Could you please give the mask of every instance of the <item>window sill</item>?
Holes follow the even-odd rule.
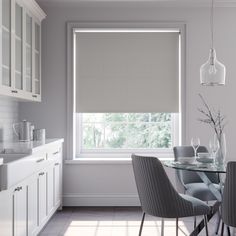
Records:
[[[65,164],[97,164],[101,165],[108,164],[131,164],[131,159],[130,155],[114,154],[109,154],[109,157],[106,157],[106,155],[96,154],[90,155],[92,154],[84,154],[72,160],[65,160]],[[173,153],[166,153],[164,154],[156,154],[150,155],[150,154],[147,156],[152,156],[157,157],[161,160],[174,160],[174,158]]]

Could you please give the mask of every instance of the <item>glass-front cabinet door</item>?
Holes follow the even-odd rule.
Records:
[[[40,25],[36,22],[35,21],[34,28],[34,36],[35,40],[34,55],[34,90],[35,94],[40,95],[41,93],[41,77],[40,70],[41,72],[40,66],[41,68],[40,57],[41,45],[40,41],[41,33]]]
[[[11,77],[11,28],[11,4],[10,0],[2,0],[1,7],[2,12],[1,17],[1,29],[2,33],[1,42],[2,55],[1,62],[1,85],[5,86],[10,88],[12,84]]]
[[[0,79],[0,95],[5,95],[25,100],[37,101],[41,101],[41,22],[46,16],[44,12],[38,7],[28,0],[0,0]]]
[[[32,36],[32,31],[33,21],[32,17],[28,14],[26,12],[25,23],[25,29],[26,33],[25,42],[25,80],[25,90],[28,92],[32,93],[33,91],[33,79],[32,66],[33,62],[32,61],[33,55]]]
[[[19,90],[23,90],[23,9],[16,1],[15,8],[15,88]]]

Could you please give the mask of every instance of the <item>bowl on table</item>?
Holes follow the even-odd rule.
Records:
[[[195,157],[179,157],[178,160],[179,163],[184,164],[193,164],[195,160]]]
[[[213,163],[214,159],[211,157],[210,153],[204,152],[206,153],[198,153],[198,157],[196,159],[198,162],[203,163]]]

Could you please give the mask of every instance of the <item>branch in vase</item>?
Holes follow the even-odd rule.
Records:
[[[218,139],[220,142],[222,134],[226,124],[225,120],[225,116],[221,114],[220,110],[219,110],[216,112],[213,108],[213,112],[210,107],[205,100],[201,94],[199,94],[199,96],[203,104],[204,108],[205,109],[202,109],[198,108],[198,111],[206,118],[202,118],[198,119],[199,121],[203,123],[208,124],[212,127]]]

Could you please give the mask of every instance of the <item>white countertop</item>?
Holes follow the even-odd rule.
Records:
[[[42,147],[44,147],[53,144],[60,143],[64,142],[64,139],[58,139],[54,138],[56,139],[46,139],[45,142],[36,141],[26,142],[4,142],[0,143],[0,153],[10,154],[17,153],[31,154],[35,152]],[[0,161],[0,166],[1,164],[1,159]]]

